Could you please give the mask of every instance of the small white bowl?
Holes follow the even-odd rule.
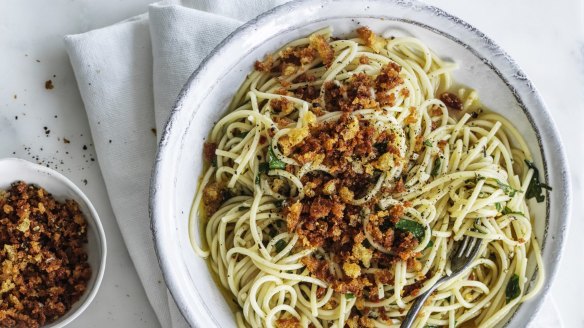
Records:
[[[103,277],[105,269],[107,248],[105,234],[97,212],[89,200],[76,185],[63,175],[49,168],[16,158],[0,159],[0,189],[5,190],[9,188],[11,183],[20,180],[30,184],[34,184],[44,188],[47,192],[51,193],[56,200],[61,201],[72,199],[77,202],[86,219],[88,230],[88,242],[85,246],[88,256],[88,262],[91,266],[92,274],[85,292],[65,315],[56,321],[42,327],[45,328],[59,328],[64,327],[71,322],[83,312],[92,301],[97,293]]]

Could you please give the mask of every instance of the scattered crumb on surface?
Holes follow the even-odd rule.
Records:
[[[54,89],[54,86],[52,80],[48,80],[46,81],[45,82],[45,89],[50,90]]]

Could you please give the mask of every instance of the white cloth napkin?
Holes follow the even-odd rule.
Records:
[[[148,14],[141,15],[108,27],[77,35],[66,36],[65,41],[89,121],[96,151],[111,203],[127,247],[150,302],[163,328],[187,326],[166,289],[154,250],[148,215],[148,195],[150,176],[157,145],[156,132],[162,130],[175,99],[183,85],[205,56],[224,38],[243,22],[282,2],[277,0],[247,1],[208,1],[165,2],[151,5]]]
[[[150,302],[162,327],[182,327],[187,326],[165,286],[154,250],[148,215],[148,195],[150,176],[157,145],[156,131],[162,131],[171,108],[182,86],[206,55],[224,38],[242,23],[286,0],[231,1],[226,0],[179,0],[156,3],[150,6],[148,14],[141,15],[108,27],[64,38],[86,110],[99,162],[111,203],[127,247]],[[553,303],[549,298],[546,303],[535,322],[533,327],[560,327],[561,323]]]

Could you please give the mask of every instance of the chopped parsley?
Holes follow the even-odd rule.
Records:
[[[543,189],[552,190],[550,186],[544,183],[540,182],[539,177],[539,170],[535,166],[533,162],[525,160],[526,165],[531,169],[533,169],[534,172],[527,189],[526,194],[526,199],[536,198],[536,202],[544,202],[545,198]]]
[[[283,240],[281,239],[277,241],[275,245],[275,248],[278,253],[282,251],[287,245],[287,243]]]
[[[238,132],[240,133],[236,134],[236,137],[242,138],[242,139],[246,137],[249,133],[249,131],[241,131],[243,132]]]
[[[496,180],[497,184],[500,189],[503,190],[504,193],[511,197],[514,197],[515,195],[519,190],[515,189],[508,185],[504,183],[497,179]]]
[[[260,163],[258,167],[258,172],[261,173],[268,173],[269,169],[269,164],[267,163]]]
[[[518,214],[524,216],[525,216],[524,213],[521,212],[513,211],[506,206],[505,206],[503,210],[500,212],[504,215],[513,214]]]
[[[388,144],[387,142],[378,142],[380,143],[375,143],[374,146],[380,155],[381,154],[386,153]]]
[[[276,157],[271,146],[268,148],[267,161],[268,162],[261,163],[259,164],[258,169],[258,174],[255,179],[255,182],[258,186],[260,183],[260,174],[266,174],[270,171],[268,170],[277,169],[285,169],[287,165]]]
[[[519,296],[521,292],[521,290],[519,284],[519,276],[515,273],[510,279],[507,285],[506,290],[506,302],[508,303]]]
[[[431,141],[427,139],[425,141],[424,139],[424,143],[423,141],[424,146],[429,147],[433,147],[433,145]]]
[[[286,164],[282,161],[277,158],[273,151],[273,148],[270,146],[268,150],[268,155],[267,157],[268,161],[268,165],[270,170],[275,169],[284,169],[286,168]]]
[[[401,220],[396,223],[395,227],[400,230],[409,232],[413,234],[416,239],[420,240],[424,237],[425,231],[425,229],[423,225],[415,221],[406,219],[399,219]]]
[[[440,157],[438,157],[434,160],[434,164],[432,168],[431,175],[432,177],[436,177],[440,172],[442,162]]]
[[[433,247],[434,244],[432,240],[430,240],[426,247],[423,249],[425,250],[429,248]]]

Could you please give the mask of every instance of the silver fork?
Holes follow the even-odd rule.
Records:
[[[441,285],[461,275],[465,270],[471,264],[478,254],[482,244],[482,239],[466,236],[462,240],[457,243],[453,252],[450,257],[451,267],[452,273],[448,276],[444,276],[437,281],[428,291],[418,296],[410,308],[407,314],[401,324],[400,328],[410,328],[412,325],[417,315],[430,295]]]

